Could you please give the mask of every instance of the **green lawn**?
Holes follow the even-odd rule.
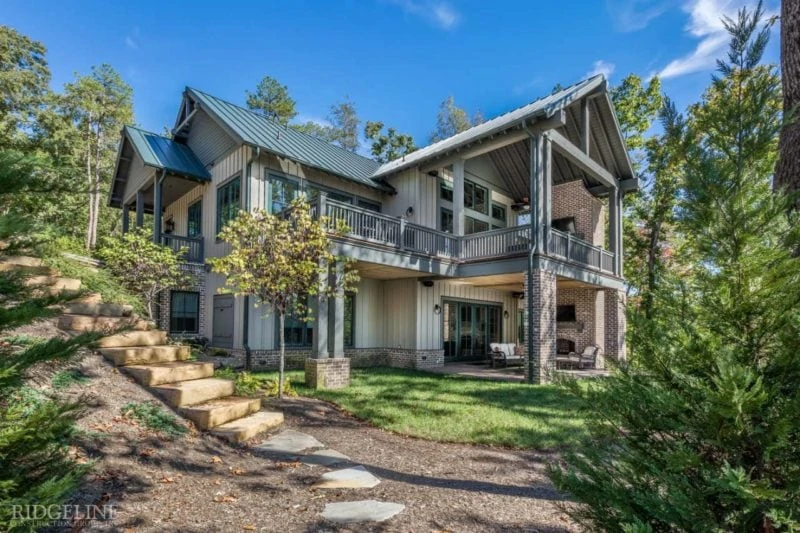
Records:
[[[584,420],[578,409],[578,401],[557,386],[532,386],[518,383],[500,382],[388,368],[353,369],[350,388],[333,391],[316,391],[303,387],[303,371],[294,371],[286,373],[299,394],[333,402],[348,412],[379,427],[405,435],[440,441],[476,443],[542,450],[567,447],[576,444],[585,434]],[[263,373],[264,376],[274,377],[276,373]]]

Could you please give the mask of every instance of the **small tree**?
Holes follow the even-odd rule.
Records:
[[[169,247],[154,243],[150,232],[142,228],[136,228],[117,238],[108,238],[104,240],[104,245],[97,253],[104,260],[113,274],[118,277],[123,286],[141,298],[146,307],[149,319],[154,320],[157,299],[161,291],[170,287],[183,285],[186,281],[186,277],[179,266],[186,251],[184,248],[176,251]]]
[[[279,398],[283,395],[285,349],[284,326],[286,313],[291,312],[305,320],[312,318],[306,302],[307,297],[320,296],[323,300],[338,290],[353,290],[358,278],[356,271],[347,268],[344,276],[333,284],[320,282],[327,279],[328,267],[337,260],[332,251],[330,232],[338,233],[344,231],[343,227],[331,228],[328,218],[313,219],[307,201],[302,197],[293,201],[289,209],[279,216],[260,209],[251,213],[243,211],[223,228],[220,238],[232,246],[229,255],[208,260],[214,272],[227,276],[227,289],[237,295],[248,295],[256,297],[260,303],[271,308],[279,319],[280,345],[279,380]]]

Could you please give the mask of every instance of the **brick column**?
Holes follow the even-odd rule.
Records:
[[[526,357],[525,376],[527,381],[539,384],[548,382],[555,367],[556,341],[556,277],[554,273],[539,269],[533,269],[531,277],[532,284],[529,284],[529,277],[527,273],[523,276],[525,299],[524,305],[525,315],[525,353]],[[529,305],[529,297],[532,304],[532,316],[528,315]]]
[[[605,305],[605,339],[604,354],[606,359],[615,359],[623,362],[626,358],[625,338],[626,334],[626,296],[623,291],[611,289],[604,289]]]

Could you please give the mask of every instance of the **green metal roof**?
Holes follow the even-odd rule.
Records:
[[[170,173],[203,181],[211,181],[211,175],[189,147],[162,136],[130,126],[125,126],[124,133],[137,153],[142,159],[146,166],[167,170]]]
[[[245,144],[259,147],[302,164],[325,171],[364,185],[386,191],[392,191],[391,187],[372,177],[381,164],[373,160],[293,129],[257,113],[187,86],[186,91],[205,110],[222,123]]]

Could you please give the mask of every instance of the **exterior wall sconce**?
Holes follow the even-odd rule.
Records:
[[[175,223],[173,218],[169,218],[165,223],[165,233],[170,234],[174,232],[175,228]]]
[[[440,315],[442,311],[441,307],[439,304],[435,304],[433,310],[435,315]]]
[[[506,321],[509,317],[509,311],[507,310],[505,310],[503,314],[504,319],[506,319]]]
[[[414,213],[414,210],[413,206],[410,206],[406,209],[405,214],[406,218],[410,218],[412,217]]]

